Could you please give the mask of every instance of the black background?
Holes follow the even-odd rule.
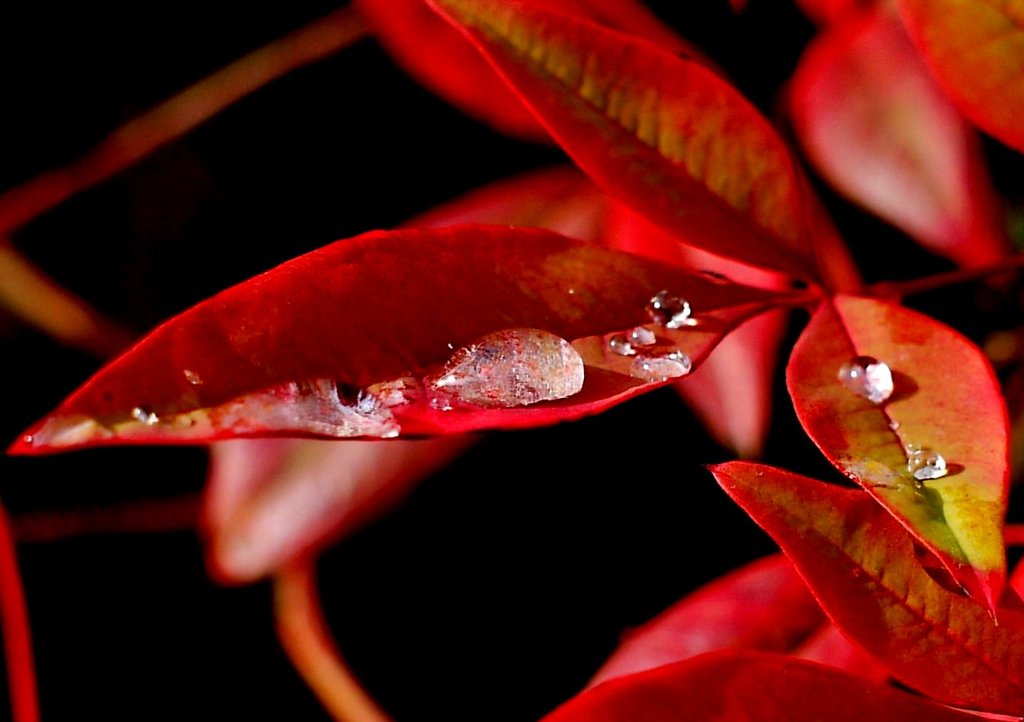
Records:
[[[723,495],[701,465],[731,458],[714,445],[670,391],[649,395],[594,419],[550,429],[491,435],[461,459],[419,487],[400,509],[328,551],[320,563],[325,609],[345,655],[373,694],[399,719],[535,719],[575,692],[610,652],[623,628],[640,623],[699,584],[773,547]],[[15,244],[61,282],[139,332],[232,283],[332,240],[396,223],[484,182],[560,160],[560,152],[503,138],[444,104],[408,79],[371,40],[271,84],[114,180],[80,195],[15,233]],[[46,720],[266,719],[274,712],[295,720],[326,717],[276,646],[267,584],[225,589],[207,580],[195,532],[94,535],[20,546]],[[107,133],[146,108],[254,48],[333,9],[332,3],[305,0],[265,7],[235,1],[116,4],[101,0],[91,3],[6,3],[0,11],[0,188],[78,157]],[[85,508],[199,492],[207,463],[200,449],[100,449],[40,459],[0,459],[0,495],[14,517],[41,510]],[[777,118],[778,93],[815,29],[788,3],[755,1],[737,18],[724,1],[652,3],[660,15],[713,56],[766,113]],[[99,364],[0,314],[0,345],[6,402],[0,428],[4,444],[54,406]],[[870,280],[914,276],[948,268],[895,232],[826,195]],[[788,403],[781,394],[767,458],[788,468],[835,478],[797,429]],[[959,290],[919,302],[979,337],[975,290]],[[1018,157],[989,142],[1000,186],[1020,199]],[[1006,325],[1007,303],[1001,298],[989,326]]]

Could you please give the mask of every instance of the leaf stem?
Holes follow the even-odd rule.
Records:
[[[200,499],[199,494],[188,494],[176,497],[125,502],[103,507],[35,512],[15,515],[10,520],[11,534],[20,543],[46,543],[86,535],[125,533],[160,533],[196,529],[199,517]]]
[[[250,93],[300,67],[325,58],[365,36],[367,32],[364,22],[353,8],[344,7],[266,45],[244,56],[149,110],[112,133],[78,160],[64,167],[42,173],[0,195],[0,236],[4,236],[58,205],[70,197],[102,182],[146,157],[159,148],[188,132]]]
[[[389,718],[364,691],[345,664],[328,632],[320,607],[313,560],[297,561],[279,571],[274,580],[274,606],[278,635],[282,645],[295,667],[333,718],[339,722],[391,722]]]
[[[39,722],[40,716],[32,644],[23,585],[19,572],[14,542],[9,530],[7,516],[0,506],[0,617],[12,708],[12,719],[16,722]]]
[[[907,281],[887,281],[874,284],[867,289],[873,295],[883,297],[902,297],[941,289],[948,286],[966,283],[1002,273],[1014,271],[1024,265],[1024,253],[1018,253],[999,262],[973,268],[961,269]]]

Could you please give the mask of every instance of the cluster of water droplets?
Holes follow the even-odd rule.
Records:
[[[891,369],[887,364],[870,356],[858,356],[842,364],[838,372],[838,378],[844,387],[876,404],[884,403],[893,393],[894,385]]]
[[[632,357],[629,375],[647,382],[659,382],[688,375],[692,369],[692,362],[688,355],[674,346],[660,345],[656,331],[641,324],[625,332],[614,334],[608,338],[607,345],[610,352],[619,356]],[[655,294],[644,307],[653,326],[674,330],[697,325],[696,319],[692,318],[692,308],[688,301],[672,294],[666,289]]]

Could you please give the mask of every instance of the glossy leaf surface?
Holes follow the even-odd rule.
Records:
[[[787,371],[787,384],[802,426],[830,461],[865,488],[944,562],[960,582],[994,604],[1005,581],[1002,530],[1008,484],[1006,411],[997,380],[982,351],[958,333],[935,320],[892,303],[872,299],[841,296],[820,306],[796,344]],[[894,380],[892,397],[879,405],[848,389],[838,378],[841,365],[858,356],[870,356],[890,366]],[[909,445],[934,449],[949,463],[948,476],[920,482],[907,469]]]
[[[605,663],[588,685],[593,686],[605,681],[691,658],[704,653],[729,648],[741,648],[784,652],[792,649],[826,620],[818,605],[790,561],[780,554],[754,562],[706,585],[641,626],[625,635],[616,651]]]
[[[828,180],[849,198],[896,225],[931,250],[966,266],[991,264],[1010,251],[997,209],[996,194],[986,175],[978,138],[937,86],[895,15],[882,7],[848,17],[840,24],[826,29],[805,52],[789,89],[795,130],[810,159]]]
[[[912,537],[862,491],[845,489],[767,466],[733,461],[710,469],[724,490],[775,539],[798,568],[831,618],[864,648],[888,666],[897,679],[940,700],[957,705],[1006,713],[1019,713],[1024,707],[1024,614],[1018,609],[1000,609],[998,624],[984,605],[940,586],[916,558]]]
[[[510,0],[438,0],[433,3],[474,41],[505,78],[526,100],[559,143],[600,186],[689,244],[747,263],[808,276],[814,264],[803,209],[804,188],[787,149],[766,120],[726,82],[700,64],[680,58],[658,46],[605,29],[591,23]]]
[[[985,131],[1018,150],[1024,152],[1024,57],[1024,0],[899,0],[899,8],[912,36],[939,82],[965,115]]]
[[[548,135],[523,104],[465,40],[429,8],[423,0],[355,0],[355,6],[369,22],[376,37],[399,64],[422,84],[464,111],[506,133],[530,139],[544,139]],[[690,53],[695,51],[640,3],[620,0],[539,0],[538,4],[589,18],[620,30],[649,38],[675,52]]]
[[[253,581],[361,527],[400,501],[413,485],[458,455],[471,441],[470,437],[454,436],[427,440],[401,441],[385,444],[363,441],[343,443],[306,439],[241,439],[216,443],[211,446],[211,465],[204,500],[203,515],[208,567],[219,580],[235,583]]]
[[[544,722],[623,722],[634,720],[650,722],[818,722],[825,720],[832,722],[907,722],[967,722],[978,719],[969,714],[940,706],[933,702],[826,667],[789,657],[753,652],[730,651],[705,655],[638,674],[612,680],[583,693],[543,718]]]
[[[631,376],[632,359],[609,352],[605,335],[649,321],[644,305],[662,288],[700,301],[695,326],[658,330],[660,348],[681,350],[696,366],[729,329],[751,315],[785,300],[785,296],[731,284],[721,285],[681,269],[585,244],[546,231],[482,226],[463,226],[441,230],[375,232],[326,246],[213,297],[163,325],[99,373],[12,447],[14,453],[38,453],[76,446],[107,443],[202,442],[220,438],[274,434],[338,436],[456,433],[485,428],[516,428],[548,424],[597,412],[664,382]],[[510,329],[539,329],[572,342],[585,365],[585,386],[569,398],[518,408],[438,408],[422,396],[363,408],[361,401],[380,397],[441,369],[453,352],[489,334]],[[363,396],[344,397],[348,389],[365,391]]]

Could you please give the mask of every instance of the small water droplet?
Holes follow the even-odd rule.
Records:
[[[571,295],[575,295],[575,291],[576,292],[574,288],[569,288],[568,290],[568,294]]]
[[[947,475],[948,471],[946,462],[943,456],[937,452],[926,447],[920,448],[908,444],[907,453],[907,469],[917,480],[922,481],[941,478]]]
[[[631,376],[645,381],[656,382],[684,376],[690,373],[692,366],[690,358],[683,352],[676,350],[641,354],[636,356],[631,365],[630,372]]]
[[[159,422],[159,418],[157,414],[141,407],[134,407],[131,411],[131,417],[135,420],[146,425],[154,425]]]
[[[678,329],[683,327],[696,325],[696,321],[690,318],[692,310],[688,301],[679,297],[672,295],[665,289],[652,296],[645,309],[653,322],[658,325],[671,329]]]
[[[628,334],[628,341],[634,346],[638,346],[642,347],[655,345],[657,339],[653,331],[643,326],[637,326],[630,330]]]
[[[424,393],[418,380],[412,377],[401,377],[389,381],[377,383],[367,387],[366,392],[373,395],[378,399],[381,406],[390,408],[411,403],[419,399]]]
[[[876,404],[881,404],[891,396],[894,388],[892,374],[888,365],[870,356],[858,356],[841,365],[838,374],[838,378],[844,387]]]
[[[508,329],[488,334],[455,351],[440,373],[426,378],[425,383],[430,391],[438,392],[430,402],[434,407],[438,395],[449,399],[440,399],[442,404],[452,401],[487,407],[515,407],[572,396],[582,389],[584,378],[583,359],[568,341],[546,331],[535,329]]]
[[[899,422],[895,420],[891,420],[888,425],[889,429],[893,431],[897,431],[900,427],[900,422]]]
[[[193,386],[197,386],[202,385],[203,381],[199,374],[195,371],[188,369],[184,369],[183,373],[188,383]]]
[[[35,439],[33,435],[29,434],[25,434],[22,438],[23,443],[31,445],[35,443]]]
[[[618,355],[623,356],[632,356],[636,354],[636,350],[624,334],[615,334],[609,338],[608,343],[609,350]]]

